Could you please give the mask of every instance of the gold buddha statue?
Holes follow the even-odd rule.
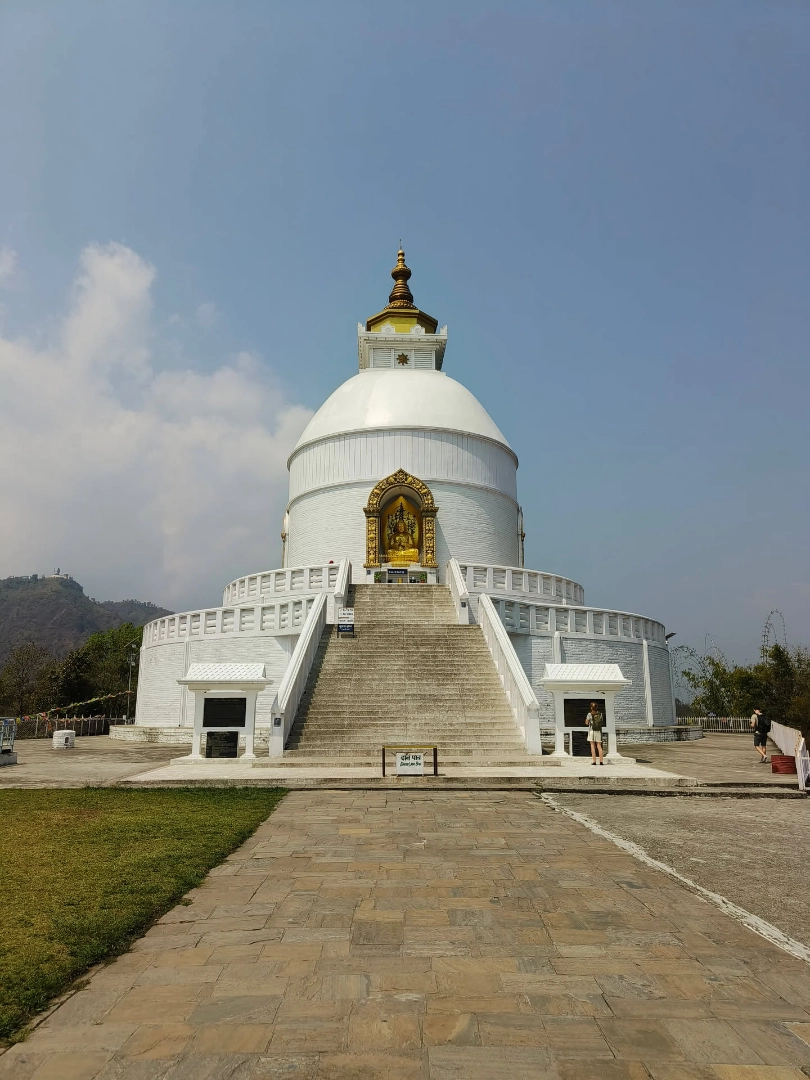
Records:
[[[389,537],[389,544],[385,554],[386,562],[395,565],[408,565],[420,562],[420,554],[418,549],[415,545],[415,539],[409,531],[405,521],[400,519],[395,522],[392,532]]]

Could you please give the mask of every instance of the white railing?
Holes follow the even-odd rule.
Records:
[[[567,635],[586,635],[616,640],[635,641],[647,640],[665,644],[665,626],[657,622],[632,613],[567,605],[559,606],[525,603],[495,596],[491,598],[507,630],[514,633],[563,633]]]
[[[282,679],[272,705],[272,724],[269,745],[269,757],[282,756],[309,673],[326,625],[327,601],[326,594],[322,594],[314,601]]]
[[[496,565],[484,565],[459,562],[459,571],[466,583],[468,591],[474,595],[480,592],[493,593],[513,593],[545,599],[550,603],[559,604],[584,604],[584,589],[580,584],[569,579],[548,573],[521,568]]]
[[[275,595],[302,593],[314,593],[334,590],[341,564],[330,563],[325,565],[277,569],[246,576],[230,582],[225,588],[223,594],[223,607]]]
[[[458,562],[454,557],[446,565],[446,580],[451,592],[459,624],[466,625],[470,623],[470,595],[468,590]]]
[[[771,726],[769,737],[779,748],[785,754],[795,756],[798,778],[798,787],[803,791],[810,789],[810,759],[806,742],[801,733],[796,729],[774,722]]]
[[[515,720],[522,733],[527,751],[534,754],[542,754],[539,723],[540,707],[532,688],[496,609],[488,595],[482,594],[479,601],[478,620],[512,709]]]
[[[351,563],[349,559],[345,558],[338,565],[338,572],[336,576],[334,587],[334,608],[346,606],[351,580]],[[332,621],[336,621],[336,612]]]
[[[278,594],[263,593],[252,603],[246,600],[233,605],[178,614],[154,620],[144,627],[143,648],[193,638],[241,634],[247,636],[279,636],[299,633],[311,610],[316,596],[328,595],[330,602],[327,611],[327,621],[334,621],[336,605],[344,606],[351,578],[351,562],[345,558],[339,563],[326,566],[275,571],[232,582],[225,590],[226,596],[245,591],[244,583],[257,581],[261,578],[272,578]],[[287,586],[287,595],[281,595],[281,585]],[[293,595],[304,590],[304,595]]]
[[[305,622],[316,597],[311,596],[273,601],[248,606],[213,608],[164,617],[149,623],[144,627],[143,648],[194,638],[241,634],[246,635],[285,635],[298,633]]]

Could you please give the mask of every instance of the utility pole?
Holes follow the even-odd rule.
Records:
[[[136,662],[136,650],[139,644],[136,638],[125,647],[130,650],[127,659],[129,669],[128,676],[128,686],[125,715],[125,723],[128,723],[129,709],[131,693],[132,672]]]

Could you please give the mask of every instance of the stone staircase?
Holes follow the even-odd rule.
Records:
[[[459,626],[449,589],[443,586],[360,585],[352,587],[356,637],[339,637],[331,626],[324,631],[283,757],[269,760],[268,765],[310,767],[379,765],[382,744],[438,745],[440,766],[539,765],[539,758],[528,754],[479,626]]]

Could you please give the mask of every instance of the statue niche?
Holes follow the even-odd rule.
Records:
[[[398,496],[383,513],[383,524],[382,537],[386,562],[395,565],[409,565],[420,562],[420,551],[419,547],[421,530],[420,514],[418,509],[402,496]]]
[[[382,560],[399,565],[418,563],[424,567],[436,568],[436,515],[438,510],[429,487],[421,480],[401,468],[379,481],[371,491],[364,512],[366,519],[366,559],[364,566],[369,569],[380,567]]]

